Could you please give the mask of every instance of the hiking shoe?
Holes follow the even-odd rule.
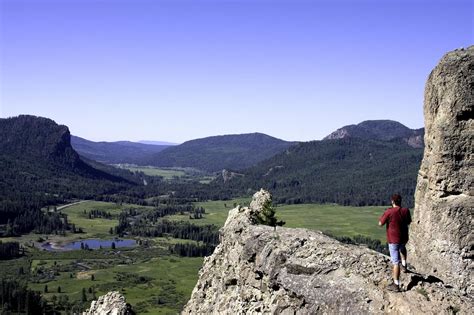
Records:
[[[410,273],[410,272],[407,267],[407,265],[403,266],[402,264],[401,266],[402,272],[406,273]]]
[[[400,287],[394,283],[392,283],[386,287],[387,290],[395,292],[400,292]]]

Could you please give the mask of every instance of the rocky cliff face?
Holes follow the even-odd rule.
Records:
[[[303,314],[323,313],[328,314],[405,313],[427,313],[446,314],[457,312],[467,314],[474,306],[472,299],[458,295],[436,278],[415,273],[402,276],[404,292],[400,293],[389,292],[384,288],[391,282],[389,258],[364,247],[343,244],[318,232],[302,229],[276,228],[252,224],[252,217],[270,197],[269,193],[263,190],[255,194],[250,207],[238,207],[230,211],[225,225],[221,230],[221,241],[212,256],[207,257],[201,270],[198,282],[183,312],[191,314],[244,314],[248,313]]]
[[[473,153],[474,139],[474,45],[466,49],[456,50],[445,55],[429,76],[425,90],[424,112],[426,129],[424,158],[419,173],[415,200],[414,221],[411,228],[412,239],[409,247],[413,261],[419,270],[433,274],[464,292],[472,295],[474,291],[472,273],[474,266],[473,260],[474,256],[473,214],[474,210],[474,157]]]
[[[90,309],[83,313],[83,315],[130,315],[135,314],[132,310],[129,304],[125,303],[125,297],[118,292],[112,291],[103,296],[99,297],[98,301],[92,301]]]

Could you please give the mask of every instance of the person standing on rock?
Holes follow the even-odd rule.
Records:
[[[411,215],[408,208],[402,208],[401,205],[402,197],[395,193],[391,198],[392,207],[385,210],[384,214],[380,217],[379,222],[380,226],[386,225],[386,233],[392,265],[393,265],[393,269],[392,274],[394,282],[389,285],[387,289],[398,292],[400,291],[400,263],[401,263],[404,271],[407,272],[407,265],[406,261],[407,257],[406,244],[409,238],[408,227],[411,222]]]

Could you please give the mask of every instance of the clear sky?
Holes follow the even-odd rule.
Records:
[[[73,134],[93,140],[158,140],[178,142],[211,135],[256,132],[261,132],[287,140],[309,140],[320,139],[341,126],[371,119],[394,119],[412,128],[423,127],[422,105],[424,85],[428,74],[445,52],[474,44],[473,1],[446,0],[300,1],[243,0],[239,1],[80,0],[45,1],[41,0],[0,0],[0,104],[2,117],[30,114],[48,117],[68,126]]]

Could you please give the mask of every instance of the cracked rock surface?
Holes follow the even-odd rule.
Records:
[[[135,314],[131,309],[130,305],[127,304],[123,295],[116,291],[111,291],[104,295],[99,297],[98,300],[92,302],[90,308],[82,315],[131,315]]]
[[[470,295],[474,293],[472,273],[474,266],[474,237],[472,232],[474,205],[474,157],[473,153],[474,139],[474,45],[466,49],[457,50],[447,53],[431,73],[426,84],[424,106],[425,128],[425,147],[424,156],[418,177],[413,222],[410,229],[409,258],[420,271],[432,274],[456,288],[462,293]]]
[[[251,218],[254,213],[260,211],[265,201],[271,198],[268,192],[261,190],[255,194],[250,207],[238,207],[230,211],[226,222],[221,231],[221,241],[212,255],[206,258],[190,300],[183,310],[183,314],[259,314],[263,313],[284,314],[359,314],[375,313],[414,314],[449,314],[455,312],[467,315],[474,305],[471,297],[459,295],[455,289],[446,286],[436,278],[414,273],[401,275],[404,292],[396,293],[385,290],[390,281],[390,263],[388,257],[362,246],[343,244],[318,232],[304,229],[276,228],[252,224]]]

